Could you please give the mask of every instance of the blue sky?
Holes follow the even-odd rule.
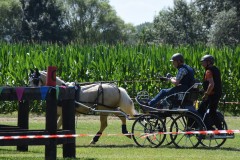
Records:
[[[158,12],[164,8],[172,7],[173,5],[173,1],[175,0],[109,0],[110,4],[116,11],[118,16],[119,16],[127,23],[131,23],[134,25],[138,25],[145,22],[152,22],[155,15],[158,15]],[[189,1],[191,0],[186,0]]]

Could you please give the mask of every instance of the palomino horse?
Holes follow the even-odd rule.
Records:
[[[89,107],[97,107],[94,109],[103,110],[117,110],[118,108],[122,111],[131,116],[133,116],[136,112],[134,108],[134,104],[133,102],[127,93],[126,90],[120,87],[116,87],[115,85],[107,83],[101,84],[95,84],[85,85],[80,87],[80,96],[78,102],[79,102]],[[43,71],[38,71],[37,68],[34,72],[32,69],[29,78],[30,86],[39,86],[46,85],[47,72]],[[97,133],[90,143],[91,144],[95,144],[98,140],[107,126],[107,118],[110,113],[106,112],[100,112],[100,123],[101,123],[99,131]],[[119,117],[122,122],[122,133],[126,135],[129,139],[132,136],[128,133],[126,125],[126,117],[119,113],[112,113],[116,116]],[[57,108],[58,122],[58,129],[62,126],[62,109],[59,105]],[[76,109],[76,113],[86,113],[90,112],[88,108],[77,105]],[[56,85],[64,85],[68,86],[68,83],[64,82],[64,81],[57,77],[56,80]],[[98,91],[101,90],[101,92]]]

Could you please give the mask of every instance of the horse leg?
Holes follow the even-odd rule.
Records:
[[[126,117],[123,116],[116,113],[115,116],[119,117],[119,118],[122,122],[122,133],[127,137],[131,139],[132,137],[131,133],[128,132],[126,124]]]
[[[58,105],[57,110],[57,129],[61,129],[60,128],[62,125],[62,107],[59,107]]]
[[[100,121],[101,125],[100,123],[100,129],[94,137],[90,143],[91,144],[96,144],[96,143],[99,139],[103,132],[107,126],[108,124],[107,125],[107,120],[108,114],[104,113],[106,114],[102,113],[100,113]]]
[[[57,129],[61,129],[60,128],[62,125],[62,115],[59,115],[58,118],[57,125]]]

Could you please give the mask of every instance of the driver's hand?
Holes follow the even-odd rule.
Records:
[[[166,77],[160,77],[160,80],[163,81],[168,81],[168,78]]]
[[[171,78],[173,76],[169,73],[167,73],[166,77],[169,78]]]
[[[206,101],[208,98],[208,94],[205,92],[202,98],[203,101]]]

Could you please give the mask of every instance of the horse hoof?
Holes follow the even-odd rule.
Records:
[[[97,143],[92,140],[89,144],[91,145],[95,145]]]

